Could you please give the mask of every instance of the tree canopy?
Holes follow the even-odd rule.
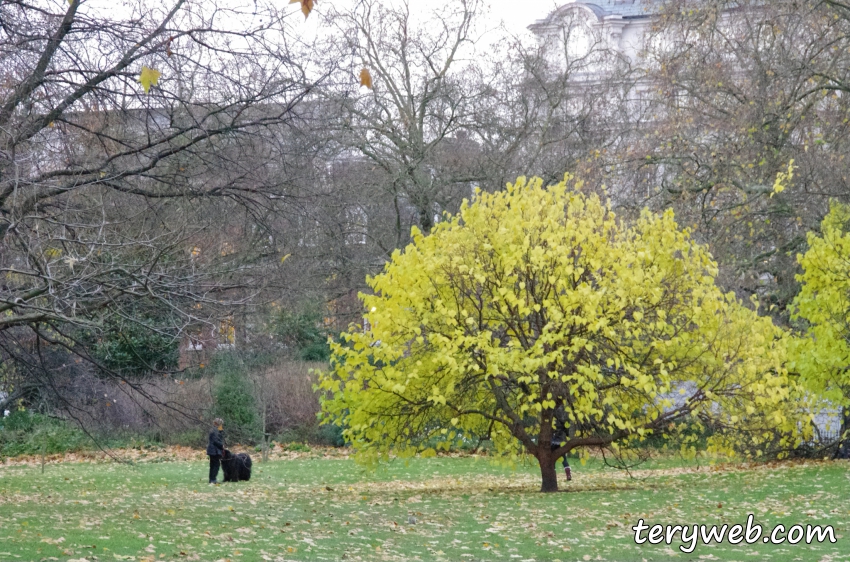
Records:
[[[55,376],[76,376],[87,369],[119,375],[175,369],[178,338],[205,329],[211,330],[271,284],[285,254],[275,245],[283,166],[291,161],[288,139],[293,109],[313,87],[297,62],[286,7],[274,2],[127,2],[115,11],[84,1],[0,2],[0,360],[14,390],[8,400],[56,392]]]
[[[805,385],[819,397],[829,400],[833,406],[844,406],[844,432],[848,429],[850,398],[850,346],[847,341],[850,336],[850,231],[850,207],[834,202],[829,213],[823,220],[820,233],[808,233],[808,251],[797,257],[804,272],[797,276],[802,288],[794,301],[794,318],[805,323],[803,337],[793,340],[790,367],[799,373]]]
[[[733,440],[757,446],[780,430],[788,436],[796,426],[793,406],[784,403],[795,391],[783,367],[785,356],[782,331],[715,285],[716,265],[707,250],[676,225],[672,210],[658,216],[645,210],[634,223],[623,222],[599,196],[582,192],[581,183],[568,178],[548,188],[538,179],[520,179],[499,193],[477,192],[473,202],[464,202],[458,214],[436,225],[429,236],[413,229],[413,241],[404,251],[396,251],[382,273],[368,280],[374,293],[361,295],[366,308],[367,330],[350,329],[332,349],[332,371],[322,376],[321,387],[330,393],[323,406],[330,418],[346,426],[346,436],[366,460],[446,450],[461,437],[489,437],[500,455],[531,454],[541,465],[543,491],[556,491],[555,460],[575,448],[616,447],[688,426],[711,429],[713,446],[724,449]],[[566,429],[566,441],[552,448],[557,428]]]

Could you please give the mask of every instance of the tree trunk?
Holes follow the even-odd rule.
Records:
[[[557,475],[555,465],[557,460],[548,446],[544,447],[541,446],[537,456],[541,471],[542,481],[541,492],[545,493],[558,491]]]
[[[840,459],[850,459],[850,407],[844,406],[842,409],[842,418],[838,447],[836,451],[835,458]]]
[[[269,449],[268,445],[269,441],[269,435],[267,431],[267,409],[265,405],[265,400],[263,400],[262,425],[263,438],[262,445],[262,462],[264,463],[268,462],[269,454]]]

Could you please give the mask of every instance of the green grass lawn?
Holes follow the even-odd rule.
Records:
[[[44,476],[36,466],[0,466],[0,560],[139,560],[168,559],[211,560],[621,560],[850,561],[850,463],[828,462],[726,470],[676,466],[676,462],[656,463],[629,475],[595,465],[574,463],[574,479],[561,494],[538,494],[539,478],[532,467],[502,468],[480,458],[441,458],[397,462],[375,473],[367,473],[348,459],[313,458],[255,464],[254,478],[248,483],[207,486],[206,464],[197,462],[162,462],[131,466],[115,464],[49,464]],[[807,545],[701,545],[689,556],[673,546],[634,545],[632,527],[641,517],[651,524],[742,524],[751,512],[762,526],[805,524],[833,525],[839,542]]]

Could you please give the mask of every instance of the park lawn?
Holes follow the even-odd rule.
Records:
[[[574,480],[560,494],[538,494],[539,478],[532,465],[512,470],[475,457],[444,457],[395,462],[377,472],[366,472],[351,460],[320,457],[257,463],[251,482],[210,486],[205,483],[206,463],[194,462],[139,463],[135,465],[71,463],[48,465],[43,476],[38,466],[0,466],[0,560],[328,560],[622,560],[850,561],[850,465],[845,462],[816,462],[749,467],[697,467],[670,461],[650,465],[629,475],[594,464],[574,464]],[[700,545],[692,555],[679,552],[676,545],[634,545],[631,527],[641,518],[652,524],[743,524],[750,512],[762,526],[805,524],[833,525],[839,542],[807,545]]]

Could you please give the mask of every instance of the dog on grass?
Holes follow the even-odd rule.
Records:
[[[251,476],[252,461],[249,455],[245,453],[233,454],[229,450],[225,449],[222,458],[221,465],[224,475],[224,482],[230,482],[249,481]]]

